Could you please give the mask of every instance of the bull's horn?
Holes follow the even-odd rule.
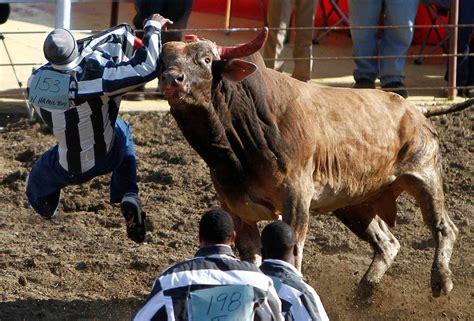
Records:
[[[474,105],[474,97],[463,102],[458,103],[448,106],[442,106],[432,107],[422,108],[421,110],[423,114],[427,117],[429,117],[441,115],[454,112],[460,111]]]
[[[257,37],[249,42],[242,44],[236,45],[231,47],[217,46],[218,51],[221,59],[224,60],[228,60],[230,59],[244,57],[252,54],[259,50],[262,47],[266,40],[268,35],[268,28],[264,27]]]

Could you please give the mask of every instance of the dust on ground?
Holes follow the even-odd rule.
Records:
[[[129,320],[145,300],[154,279],[169,264],[191,257],[197,249],[197,231],[200,214],[209,207],[217,207],[219,203],[205,164],[186,142],[169,113],[148,113],[144,114],[122,114],[123,118],[132,124],[138,158],[138,175],[141,194],[151,227],[145,244],[137,245],[126,238],[124,221],[117,206],[108,201],[109,176],[98,178],[87,184],[63,189],[59,216],[51,221],[44,220],[29,207],[25,198],[25,179],[34,161],[55,142],[43,123],[30,121],[17,115],[0,115],[0,122],[0,297],[0,320]],[[474,319],[474,264],[472,176],[472,143],[473,115],[466,112],[435,118],[442,146],[447,210],[460,231],[451,263],[454,279],[454,289],[448,297],[431,298],[430,271],[434,250],[434,243],[429,230],[422,221],[421,214],[412,199],[403,196],[399,203],[398,226],[393,230],[402,245],[399,255],[373,297],[363,301],[356,297],[357,284],[370,264],[372,254],[368,245],[358,239],[332,215],[312,217],[304,255],[304,271],[307,281],[317,290],[331,320],[393,320]]]

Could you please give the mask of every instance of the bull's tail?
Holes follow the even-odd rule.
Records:
[[[448,106],[437,106],[425,108],[420,109],[424,115],[429,118],[430,117],[460,111],[474,105],[474,98],[472,98],[465,101]]]

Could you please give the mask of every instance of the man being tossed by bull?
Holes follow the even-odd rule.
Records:
[[[53,218],[59,205],[61,189],[69,185],[82,184],[98,176],[112,172],[110,187],[110,202],[115,203],[121,202],[121,210],[126,220],[128,237],[139,244],[145,240],[145,214],[142,209],[136,178],[136,160],[133,141],[129,125],[117,117],[122,95],[156,77],[161,49],[161,29],[165,30],[170,20],[155,13],[146,23],[143,40],[136,39],[130,26],[122,24],[93,36],[76,41],[70,32],[64,29],[55,29],[46,38],[43,49],[48,62],[33,73],[28,82],[28,98],[38,114],[52,130],[58,144],[47,151],[36,161],[28,177],[26,194],[29,202],[37,213],[46,218]]]

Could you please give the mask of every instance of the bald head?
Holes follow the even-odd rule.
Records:
[[[278,259],[288,261],[294,256],[293,254],[296,242],[295,234],[290,226],[284,222],[280,221],[276,221],[267,225],[263,230],[261,235],[262,247],[262,251],[264,259]]]
[[[234,240],[235,236],[234,225],[232,217],[225,210],[221,209],[213,209],[206,212],[202,217],[200,221],[199,230],[199,236],[200,240],[204,245],[221,244],[226,244],[230,245]]]

